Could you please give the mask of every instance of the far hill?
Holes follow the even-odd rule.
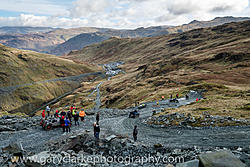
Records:
[[[48,53],[58,45],[68,40],[73,37],[78,35],[82,33],[93,33],[99,31],[100,31],[100,29],[88,27],[84,27],[82,28],[62,29],[57,29],[43,33],[39,33],[19,34],[4,34],[0,35],[0,43],[1,43],[7,46],[20,49],[31,50],[36,51],[42,53]]]
[[[37,27],[21,26],[6,26],[4,27],[0,27],[0,34],[22,34],[39,33],[43,33],[55,30],[55,28],[47,27]]]
[[[55,79],[65,77],[78,75],[95,71],[97,71],[96,66],[91,65],[84,63],[78,64],[70,60],[66,60],[52,55],[43,54],[31,51],[27,51],[10,48],[0,44],[0,114],[1,116],[1,112],[8,112],[15,113],[17,112],[29,114],[30,112],[39,107],[46,102],[50,101],[57,97],[62,95],[65,93],[70,91],[79,86],[79,83],[70,80],[68,81],[63,81],[59,80],[55,81],[51,81],[51,79]]]
[[[205,96],[207,99],[199,103],[177,109],[183,112],[188,112],[200,115],[205,111],[215,115],[219,115],[250,118],[249,110],[250,92],[250,21],[243,21],[245,22],[230,23],[210,28],[204,28],[192,30],[187,32],[147,38],[112,38],[101,43],[88,46],[79,51],[75,51],[63,57],[76,61],[85,61],[99,63],[104,63],[116,61],[123,61],[126,63],[122,67],[126,73],[115,77],[110,81],[106,81],[102,86],[102,105],[105,107],[123,108],[132,106],[135,101],[143,102],[161,99],[162,96],[169,98],[171,94],[174,96],[178,93],[182,96],[190,90],[199,89],[206,90]],[[75,92],[75,95],[85,91],[83,87],[79,92]],[[69,97],[66,102],[70,103]]]
[[[101,41],[107,40],[110,37],[103,34],[97,33],[83,33],[81,34],[76,36],[59,45],[55,48],[50,51],[50,53],[52,53],[56,55],[62,55],[66,53],[68,53],[73,50],[77,50],[81,49],[86,46],[92,44],[97,43]]]
[[[80,28],[60,29],[56,29],[49,32],[42,33],[22,34],[8,34],[0,35],[0,43],[12,47],[22,49],[32,50],[44,53],[48,53],[52,54],[61,55],[69,53],[72,50],[79,49],[92,43],[101,42],[105,40],[110,37],[130,38],[143,37],[150,37],[183,32],[199,28],[213,27],[214,26],[221,25],[226,23],[243,21],[245,20],[249,20],[250,18],[246,17],[218,17],[210,21],[199,21],[195,20],[187,24],[182,25],[178,26],[162,26],[148,27],[146,28],[142,27],[135,29],[130,30],[128,29],[112,29],[106,28],[84,27]],[[85,35],[79,35],[83,33]],[[92,37],[94,39],[89,39]],[[17,29],[17,33],[19,32]]]

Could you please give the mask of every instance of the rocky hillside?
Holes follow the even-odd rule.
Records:
[[[177,33],[183,32],[195,29],[202,28],[211,27],[227,23],[234,22],[238,22],[246,20],[249,20],[250,18],[244,18],[238,17],[240,18],[230,17],[218,17],[210,21],[199,21],[195,20],[189,23],[190,24],[186,24],[179,26],[160,26],[144,28],[144,27],[139,28],[132,30],[123,30],[109,29],[103,30],[97,34],[93,35],[94,34],[87,34],[80,36],[82,37],[77,36],[61,44],[50,52],[51,54],[62,55],[72,50],[78,49],[78,50],[90,44],[91,43],[95,43],[104,41],[107,37],[133,38],[140,37],[148,37],[159,36],[168,34]],[[90,40],[91,35],[94,39]],[[66,47],[68,49],[63,49]],[[102,37],[105,36],[105,38]],[[90,43],[89,40],[91,41]]]
[[[53,80],[51,79],[62,78],[91,72],[96,71],[97,67],[86,64],[77,64],[72,61],[59,58],[55,56],[38,53],[30,51],[25,51],[7,47],[3,45],[0,45],[0,67],[1,65],[0,74],[0,112],[17,112],[28,113],[34,109],[41,106],[45,102],[51,101],[53,99],[79,86],[79,83],[68,80]]]
[[[248,108],[250,97],[250,89],[249,85],[250,71],[250,32],[250,21],[226,24],[211,28],[197,29],[182,33],[148,38],[125,38],[127,39],[113,38],[98,44],[88,46],[79,51],[72,52],[65,57],[72,60],[102,63],[117,61],[123,61],[126,63],[122,67],[126,74],[114,77],[112,81],[105,82],[102,86],[102,105],[106,107],[117,107],[124,108],[133,105],[135,101],[143,102],[148,101],[158,100],[163,96],[168,97],[172,94],[179,93],[181,96],[191,89],[204,89],[208,91],[204,94],[208,98],[200,103],[198,103],[178,109],[182,112],[189,112],[198,115],[205,111],[220,115],[231,115],[237,117],[245,117],[250,118]]]
[[[101,42],[110,37],[132,38],[141,37],[150,37],[169,34],[183,32],[199,28],[211,27],[231,22],[237,22],[247,20],[250,18],[236,17],[218,17],[210,21],[199,21],[195,20],[187,24],[182,25],[178,26],[163,26],[149,27],[145,28],[143,27],[132,30],[120,29],[122,30],[117,29],[97,28],[92,27],[88,27],[65,29],[58,29],[48,32],[43,33],[21,34],[15,34],[17,35],[10,34],[6,34],[0,35],[0,43],[4,44],[4,45],[16,48],[32,50],[44,53],[56,54],[57,55],[62,55],[71,51],[72,50],[79,49],[92,43]],[[26,30],[16,29],[17,33],[33,32],[22,28]],[[79,36],[78,35],[83,33],[87,33]],[[11,28],[10,30],[15,30],[15,28]]]

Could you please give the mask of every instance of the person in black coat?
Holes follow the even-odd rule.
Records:
[[[137,136],[138,132],[136,124],[134,127],[133,133],[133,137],[135,142],[137,141]]]
[[[75,113],[73,117],[74,117],[75,125],[75,126],[79,126],[79,114],[77,113]]]

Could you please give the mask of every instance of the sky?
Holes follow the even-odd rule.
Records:
[[[65,28],[80,27],[95,27],[118,28],[133,28],[154,26],[163,25],[179,25],[188,23],[193,20],[198,20],[203,21],[210,20],[216,17],[230,16],[241,17],[250,17],[250,0],[0,0],[0,26],[24,26]]]

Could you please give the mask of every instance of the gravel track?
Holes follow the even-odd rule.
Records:
[[[148,102],[146,107],[139,110],[140,114],[140,118],[133,119],[128,117],[129,112],[137,108],[131,108],[123,110],[113,109],[99,109],[100,105],[100,87],[102,83],[97,85],[95,92],[97,92],[96,101],[96,107],[90,112],[94,112],[100,111],[101,116],[100,117],[101,136],[106,133],[127,136],[131,139],[134,125],[138,125],[138,141],[142,142],[149,145],[160,143],[166,146],[174,148],[189,148],[193,146],[198,146],[207,148],[212,147],[229,147],[227,148],[245,146],[250,143],[250,126],[240,127],[219,127],[197,128],[181,128],[175,127],[155,128],[144,123],[145,120],[152,115],[153,110],[159,111],[163,108],[174,108],[192,103],[198,98],[202,98],[202,92],[191,92],[189,95],[189,99],[182,98],[178,99],[180,103],[171,103],[167,100],[159,101],[159,105],[156,105],[156,102]],[[0,148],[14,142],[21,142],[25,150],[29,150],[35,152],[40,152],[47,148],[43,146],[50,140],[54,141],[72,134],[82,132],[80,131],[89,130],[92,134],[92,125],[95,120],[95,116],[87,116],[87,119],[81,123],[79,127],[72,126],[72,133],[63,136],[61,129],[54,129],[50,131],[43,131],[40,127],[23,131],[0,133]]]

